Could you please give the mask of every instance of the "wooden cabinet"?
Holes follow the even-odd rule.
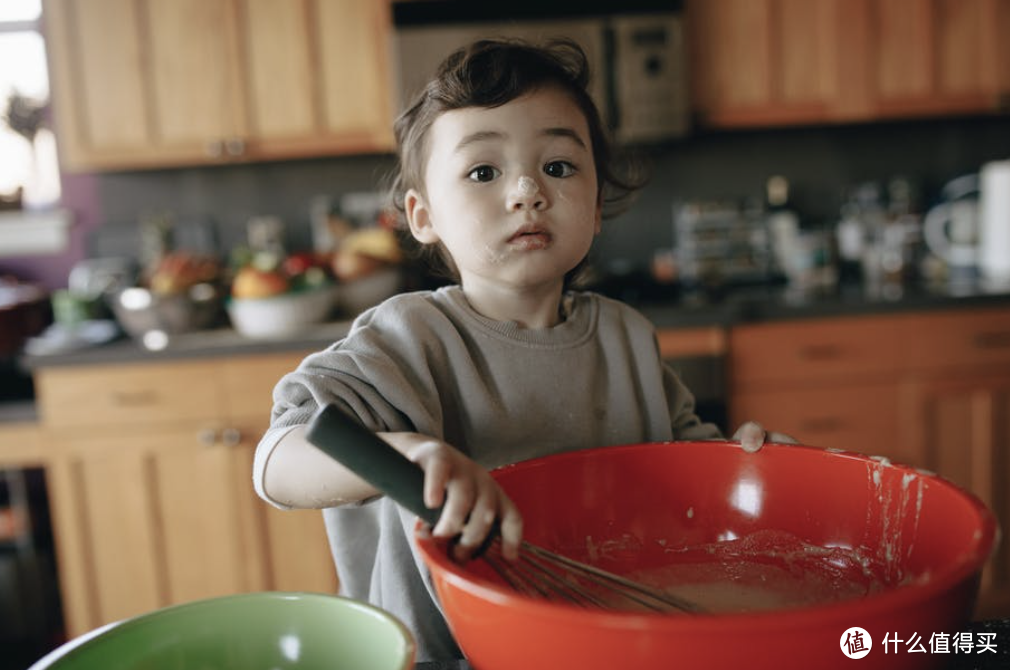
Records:
[[[693,92],[700,123],[713,127],[735,127],[837,122],[1007,110],[1010,87],[1010,47],[1002,37],[1010,30],[1010,0],[691,0],[687,3],[688,33],[691,44]]]
[[[841,318],[735,327],[730,336],[730,412],[734,426],[749,418],[790,434],[805,443],[878,455],[933,471],[971,490],[994,511],[1004,527],[1010,524],[1010,497],[1004,485],[1010,472],[1010,312],[1004,309],[962,309],[932,313]],[[985,573],[979,612],[982,616],[1010,616],[1010,552],[1003,542]]]
[[[292,369],[302,357],[288,354],[222,359],[38,369],[36,379],[45,440],[48,444],[47,471],[67,631],[71,637],[108,622],[180,602],[233,593],[266,590],[336,591],[337,583],[319,511],[280,512],[271,509],[254,494],[251,479],[253,450],[269,419],[271,389],[283,372]]]
[[[71,0],[45,0],[43,10],[62,165],[69,170],[119,169],[192,165],[387,151],[392,148],[388,3],[361,0],[180,0],[167,3],[154,0],[92,0],[85,7]]]
[[[888,456],[906,461],[916,460],[917,454],[907,453],[897,439],[897,426],[894,420],[899,395],[894,382],[897,366],[899,344],[892,336],[894,325],[891,318],[860,317],[806,322],[782,322],[733,328],[730,340],[730,412],[734,426],[752,418],[775,430],[788,433],[807,443]]]

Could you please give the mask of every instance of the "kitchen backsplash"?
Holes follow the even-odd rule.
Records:
[[[762,201],[768,176],[781,175],[790,181],[790,202],[804,226],[825,226],[837,222],[847,189],[856,184],[907,175],[921,186],[926,206],[944,183],[961,174],[977,171],[987,161],[1010,158],[1010,117],[995,117],[848,126],[696,134],[683,140],[643,148],[640,152],[652,179],[628,212],[606,223],[593,252],[599,265],[648,266],[656,250],[673,244],[673,204],[682,200],[750,198]],[[394,162],[389,155],[206,168],[89,175],[82,186],[65,192],[65,204],[77,217],[76,242],[66,258],[17,259],[0,261],[0,272],[13,272],[55,287],[65,286],[65,273],[80,256],[106,252],[97,242],[113,229],[124,230],[152,213],[171,212],[178,221],[213,225],[223,249],[245,241],[245,225],[252,216],[273,215],[285,221],[289,245],[294,248],[311,245],[310,207],[314,197],[380,189]]]

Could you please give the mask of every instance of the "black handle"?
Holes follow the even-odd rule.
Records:
[[[368,482],[382,492],[429,524],[434,526],[441,513],[441,508],[433,509],[426,506],[423,500],[424,473],[421,468],[376,435],[330,403],[320,408],[310,421],[306,435],[309,442]]]

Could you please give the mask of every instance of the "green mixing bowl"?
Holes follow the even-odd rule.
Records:
[[[214,598],[168,607],[100,628],[69,642],[38,661],[29,670],[184,670],[194,669],[207,670],[406,670],[413,668],[415,647],[411,634],[397,619],[380,609],[352,599],[320,594],[264,592]]]

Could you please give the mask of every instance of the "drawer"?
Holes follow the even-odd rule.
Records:
[[[687,357],[722,356],[726,355],[727,341],[727,334],[723,327],[707,327],[685,328],[671,329],[667,328],[657,330],[656,337],[661,356],[665,359],[670,359]]]
[[[791,321],[733,328],[730,335],[730,365],[733,389],[740,390],[760,387],[817,385],[826,382],[892,377],[899,368],[900,337],[897,328],[901,318],[880,316],[825,319],[813,321]]]
[[[110,426],[116,427],[169,422],[193,419],[217,419],[223,412],[218,368],[215,363],[184,361],[174,361],[169,363],[44,368],[36,372],[36,394],[44,423],[51,428]]]
[[[757,421],[767,429],[789,434],[801,443],[821,447],[829,447],[873,455],[886,456],[896,461],[917,465],[923,464],[922,454],[909,452],[899,441],[897,420],[899,404],[898,387],[889,381],[871,384],[839,385],[814,389],[745,392],[731,396],[730,403],[733,430],[743,422],[749,420]]]
[[[268,422],[272,406],[272,392],[281,377],[295,369],[310,351],[296,353],[286,352],[282,353],[223,359],[221,363],[221,379],[225,401],[228,407],[230,417],[250,417],[263,420],[264,424]]]
[[[995,367],[1010,371],[1010,309],[996,309],[960,310],[951,312],[929,313],[910,316],[903,325],[905,365],[908,369],[918,371],[948,368],[980,367],[990,371]]]

